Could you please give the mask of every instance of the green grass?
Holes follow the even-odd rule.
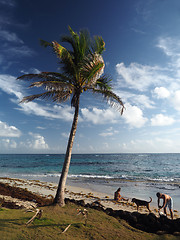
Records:
[[[25,239],[39,240],[61,239],[68,240],[87,240],[85,239],[98,240],[104,239],[111,240],[132,240],[130,239],[139,240],[175,240],[180,239],[180,237],[176,237],[172,235],[160,235],[146,233],[139,230],[135,229],[130,226],[123,220],[119,222],[118,220],[112,217],[107,215],[103,212],[91,209],[88,209],[88,217],[86,225],[85,223],[85,219],[81,214],[77,216],[77,208],[80,207],[74,204],[70,203],[63,208],[57,207],[42,207],[43,213],[41,219],[35,219],[30,225],[26,226],[25,223],[35,214],[31,212],[25,212],[24,210],[10,209],[0,209],[0,240],[27,240]],[[64,233],[61,232],[70,224],[71,224],[68,230]]]

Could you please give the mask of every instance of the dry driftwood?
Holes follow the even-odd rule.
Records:
[[[86,209],[82,210],[83,209],[77,209],[78,213],[76,214],[79,215],[81,214],[85,217],[89,216],[88,215],[88,211]]]
[[[77,209],[78,213],[76,214],[78,215],[82,214],[84,216],[85,220],[85,226],[87,224],[88,210],[84,209],[85,210],[79,209]]]
[[[42,210],[38,209],[36,209],[36,213],[35,214],[26,224],[26,226],[30,224],[32,222],[33,222],[36,217],[38,217],[40,219],[42,215]]]
[[[71,225],[72,224],[69,224],[62,233],[64,233],[68,230]]]
[[[87,222],[88,211],[86,209],[82,210],[83,209],[77,209],[78,213],[76,214],[78,215],[82,214],[84,216],[85,220],[85,226]],[[68,230],[71,225],[70,223],[64,230],[62,233],[64,233]]]

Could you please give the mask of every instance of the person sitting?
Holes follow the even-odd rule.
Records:
[[[116,192],[114,194],[114,200],[118,201],[125,200],[123,201],[127,201],[130,199],[124,199],[126,198],[122,197],[120,193],[121,189],[122,188],[118,188]]]

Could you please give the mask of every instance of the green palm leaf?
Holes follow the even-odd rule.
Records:
[[[49,100],[53,102],[57,102],[59,103],[64,102],[70,98],[71,93],[68,91],[49,91],[45,92],[38,94],[27,96],[22,99],[20,103],[28,102],[32,101],[36,99],[42,99]]]

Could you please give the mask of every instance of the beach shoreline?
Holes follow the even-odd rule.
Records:
[[[67,198],[77,200],[84,200],[85,203],[93,203],[93,202],[98,200],[104,207],[105,208],[111,208],[114,210],[120,210],[132,212],[137,211],[136,206],[132,203],[131,202],[131,197],[128,202],[123,201],[121,202],[117,202],[113,200],[113,192],[110,192],[110,195],[105,192],[100,191],[96,191],[90,186],[86,185],[85,189],[85,184],[80,186],[77,184],[73,186],[68,184],[71,182],[67,181],[69,182],[66,187],[65,192],[65,198]],[[11,186],[18,187],[26,189],[31,192],[39,195],[45,197],[54,197],[56,192],[57,187],[57,183],[41,181],[39,180],[30,180],[26,179],[10,178],[0,178],[0,182],[5,183]],[[157,207],[153,202],[150,206],[151,211],[156,215],[158,216],[158,212]],[[149,212],[146,208],[142,207],[139,211],[141,213],[149,213]],[[179,218],[179,211],[175,210],[174,211],[174,216],[175,218]]]
[[[120,187],[122,196],[129,199],[136,198],[149,201],[150,197],[153,199],[149,206],[157,207],[157,198],[156,193],[159,192],[167,194],[171,196],[173,200],[173,208],[179,212],[180,212],[180,164],[180,154],[97,154],[78,154],[72,155],[71,166],[68,175],[66,185],[69,186],[89,189],[89,192],[98,192],[103,193],[104,196],[110,196],[111,200],[115,191]],[[1,168],[0,177],[5,177],[30,180],[38,180],[44,182],[52,183],[57,185],[59,181],[61,173],[60,171],[64,161],[64,155],[60,154],[56,155],[34,154],[15,155],[8,154],[6,155],[0,155],[0,162]]]

